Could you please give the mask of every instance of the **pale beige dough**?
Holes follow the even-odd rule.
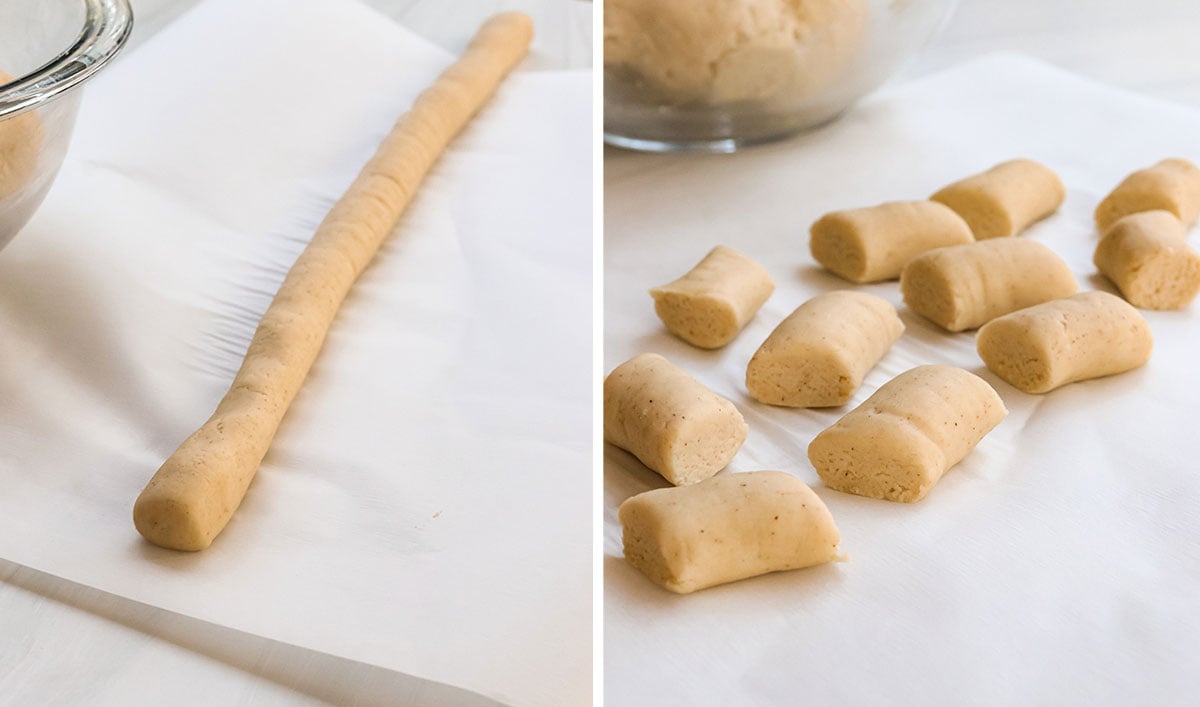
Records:
[[[856,283],[866,283],[898,278],[907,261],[920,254],[934,248],[974,242],[970,226],[948,206],[932,201],[910,201],[906,202],[891,202],[872,207],[832,212],[821,217],[810,229],[810,250],[815,260],[827,269],[843,278]]]
[[[1008,414],[1001,399],[986,381],[960,368],[942,365],[926,365],[909,370],[880,387],[872,396],[821,433],[808,446],[808,456],[824,483],[835,490],[890,501],[913,502],[922,499],[950,468],[963,459]]]
[[[752,397],[763,403],[792,407],[822,407],[843,405],[850,400],[865,376],[901,336],[904,326],[892,305],[884,299],[870,294],[850,291],[835,291],[816,296],[803,304],[777,326],[753,356],[747,368],[746,385]]]
[[[1200,169],[1188,160],[1172,158],[1163,160],[1151,167],[1133,172],[1100,202],[1095,211],[1094,217],[1098,229],[1103,233],[1116,221],[1130,214],[1153,210],[1164,210],[1173,214],[1186,226],[1192,225],[1200,214]]]
[[[288,273],[259,324],[237,375],[212,416],[164,462],[134,503],[134,526],[150,542],[169,549],[196,551],[207,548],[226,525],[243,498],[281,422],[320,349],[342,300],[392,229],[441,151],[490,97],[504,76],[525,56],[532,37],[532,22],[521,13],[504,13],[487,20],[457,62],[449,66],[398,121],[344,195],[336,202]]]
[[[665,100],[684,103],[695,102],[721,103],[778,99],[802,100],[836,83],[852,69],[863,43],[869,14],[864,0],[604,0],[604,67],[631,72]]]
[[[689,487],[658,489],[642,493],[624,501],[619,510],[626,560],[656,584],[680,594],[777,571],[797,569],[843,559],[839,551],[840,534],[828,509],[815,492],[795,477],[781,471],[762,471],[719,475]]]
[[[900,286],[905,302],[912,310],[949,331],[956,332],[976,328],[996,317],[1039,303],[1068,296],[1078,291],[1077,281],[1066,263],[1045,245],[1028,239],[998,239],[932,250],[911,260],[902,272]]]
[[[44,124],[40,116],[34,111],[27,111],[0,121],[0,201],[15,193],[32,179],[36,171],[40,152],[44,139]],[[0,70],[0,85],[11,82],[13,77]]]
[[[1155,210],[1135,213],[1120,219],[1111,226],[1097,245],[1093,260],[1099,271],[1115,283],[1127,301],[1139,308],[1157,310],[1175,310],[1187,307],[1200,290],[1200,254],[1186,244],[1186,227],[1169,211]]]
[[[933,201],[941,202],[957,212],[970,226],[975,238],[979,240],[1016,235],[1034,223],[1054,213],[1065,199],[1065,189],[1060,179],[1052,170],[1032,160],[1018,159],[998,164],[986,171],[946,186],[931,197]]]
[[[741,414],[733,403],[718,395],[658,354],[641,354],[615,368],[605,379],[603,389],[604,440],[635,455],[643,464],[676,485],[693,484],[714,475],[728,464],[746,439],[748,428]]]
[[[764,267],[750,258],[726,246],[718,245],[685,275],[671,283],[650,290],[656,313],[670,332],[696,347],[709,349],[722,347],[734,339],[774,291],[775,283]]]
[[[1028,308],[997,319],[982,327],[977,336],[977,350],[988,369],[1013,386],[1027,393],[1045,393],[1070,383],[1124,372],[1141,366],[1149,360],[1153,345],[1150,328],[1139,312],[1120,298],[1104,292],[1092,291]]]

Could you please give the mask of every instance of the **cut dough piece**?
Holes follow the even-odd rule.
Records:
[[[933,201],[887,202],[878,206],[828,213],[814,223],[810,230],[810,250],[815,260],[832,272],[852,282],[865,283],[898,278],[908,260],[933,248],[969,243],[974,240],[970,227],[960,216],[947,206]]]
[[[1136,309],[1118,297],[1104,292],[1093,291],[1028,308],[994,320],[980,330],[977,336],[977,351],[989,369],[1010,384],[1027,393],[1044,393],[1073,382],[1120,373],[1139,367],[1149,360],[1153,345],[1151,331],[1146,321]]]
[[[716,394],[658,354],[641,354],[618,366],[604,380],[604,440],[633,454],[644,464],[675,485],[693,484],[714,475],[728,464],[746,439],[748,428],[741,414],[732,402]]]
[[[658,489],[642,493],[624,501],[619,510],[626,560],[655,583],[671,591],[682,594],[767,573],[808,567],[842,559],[838,549],[840,534],[829,511],[815,492],[795,477],[777,470],[720,475],[689,487]]]
[[[1155,310],[1175,310],[1187,307],[1200,290],[1200,254],[1187,245],[1185,226],[1169,211],[1155,210],[1132,214],[1116,221],[1107,231],[1097,246],[1093,260],[1098,269],[1118,287],[1127,301],[1137,307]]]
[[[807,301],[779,324],[753,356],[747,368],[746,385],[752,397],[763,403],[792,407],[821,407],[842,405],[849,401],[867,373],[873,368],[905,330],[892,304],[881,298],[864,292],[836,291],[817,296]]]
[[[808,456],[824,483],[835,490],[890,501],[913,502],[922,499],[947,471],[965,457],[1008,414],[1001,399],[986,381],[960,368],[942,365],[926,365],[909,370],[880,387],[872,396],[821,433],[808,446]]]
[[[709,349],[722,347],[732,341],[774,291],[775,284],[766,269],[754,260],[726,246],[718,245],[684,276],[673,282],[649,291],[655,302],[655,310],[667,329],[683,340],[697,347]]]
[[[986,171],[946,186],[931,197],[933,201],[940,202],[950,207],[966,220],[977,240],[1016,235],[1034,223],[1054,213],[1065,199],[1065,189],[1060,179],[1052,170],[1032,160],[1018,159],[999,164]]]
[[[1118,220],[1129,214],[1153,210],[1166,210],[1173,214],[1186,226],[1195,223],[1200,212],[1200,169],[1188,160],[1174,158],[1164,160],[1151,167],[1134,172],[1127,177],[1097,205],[1094,216],[1097,227],[1102,233]]]
[[[40,116],[34,110],[30,110],[0,121],[0,201],[15,193],[29,182],[35,174],[44,137],[44,124]],[[0,70],[0,86],[12,82],[14,77]]]
[[[1000,239],[932,250],[910,261],[902,273],[900,285],[904,300],[910,309],[951,332],[976,328],[996,317],[1030,306],[1076,293],[1079,285],[1067,264],[1044,244],[1027,239]]]

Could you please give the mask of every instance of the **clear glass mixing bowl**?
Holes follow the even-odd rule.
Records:
[[[132,31],[132,12],[127,0],[0,0],[0,248],[7,244],[33,214],[51,186],[67,150],[84,83],[118,53]]]
[[[692,149],[727,152],[745,145],[779,139],[833,119],[903,66],[949,17],[956,0],[605,0],[604,35],[604,127],[606,143],[626,148],[659,151]]]

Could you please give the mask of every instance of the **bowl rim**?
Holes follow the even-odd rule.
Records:
[[[128,0],[82,0],[87,14],[80,32],[72,44],[48,62],[29,73],[6,84],[0,84],[0,119],[35,109],[89,79],[114,57],[127,42],[133,25],[133,12]]]

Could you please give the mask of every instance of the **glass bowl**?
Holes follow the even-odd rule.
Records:
[[[0,249],[8,243],[32,216],[50,188],[66,154],[82,91],[82,85],[116,55],[127,39],[132,28],[132,12],[127,0],[3,0],[0,4]]]
[[[604,129],[606,143],[621,147],[653,151],[698,150],[729,152],[741,146],[780,139],[833,119],[900,69],[929,39],[951,14],[955,0],[605,0],[604,33]]]

